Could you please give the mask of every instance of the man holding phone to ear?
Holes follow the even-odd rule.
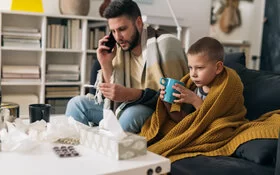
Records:
[[[90,99],[85,96],[80,96],[72,98],[67,105],[66,116],[71,116],[76,120],[85,124],[92,122],[98,125],[103,116],[103,108],[112,109],[118,118],[123,130],[135,133],[140,132],[141,128],[145,121],[154,111],[159,91],[160,85],[159,81],[161,77],[168,77],[176,79],[180,79],[188,72],[186,56],[179,40],[173,35],[161,32],[143,24],[140,10],[137,4],[131,0],[113,0],[104,11],[104,16],[108,21],[108,25],[116,42],[112,50],[108,47],[109,35],[99,40],[99,46],[97,50],[97,57],[101,67],[98,73],[96,83],[97,91],[95,96],[95,100]]]

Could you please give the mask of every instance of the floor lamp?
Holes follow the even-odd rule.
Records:
[[[177,37],[180,41],[181,39],[181,34],[182,28],[179,24],[175,14],[169,1],[170,0],[166,0],[168,6],[171,13],[173,19],[177,28]]]

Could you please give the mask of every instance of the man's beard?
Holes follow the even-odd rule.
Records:
[[[138,44],[139,42],[140,34],[136,27],[135,26],[135,31],[131,38],[132,38],[132,39],[128,41],[129,47],[126,49],[124,49],[121,47],[123,51],[130,51],[134,49]]]

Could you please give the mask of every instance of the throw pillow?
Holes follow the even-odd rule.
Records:
[[[246,61],[244,60],[246,59],[245,56],[244,52],[236,52],[234,53],[226,53],[224,59],[224,64],[229,67],[231,67],[235,64],[238,63],[244,66],[245,66]]]
[[[278,139],[257,139],[256,140],[252,140],[244,143],[238,147],[233,155],[233,156],[241,158],[254,162],[258,164],[272,166],[274,167],[276,162],[277,146]]]

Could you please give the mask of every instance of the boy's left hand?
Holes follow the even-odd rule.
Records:
[[[193,104],[193,103],[197,98],[198,96],[192,91],[179,84],[176,83],[172,88],[178,91],[180,93],[173,93],[173,96],[177,97],[176,101],[175,99],[174,102],[177,103],[184,103]]]

